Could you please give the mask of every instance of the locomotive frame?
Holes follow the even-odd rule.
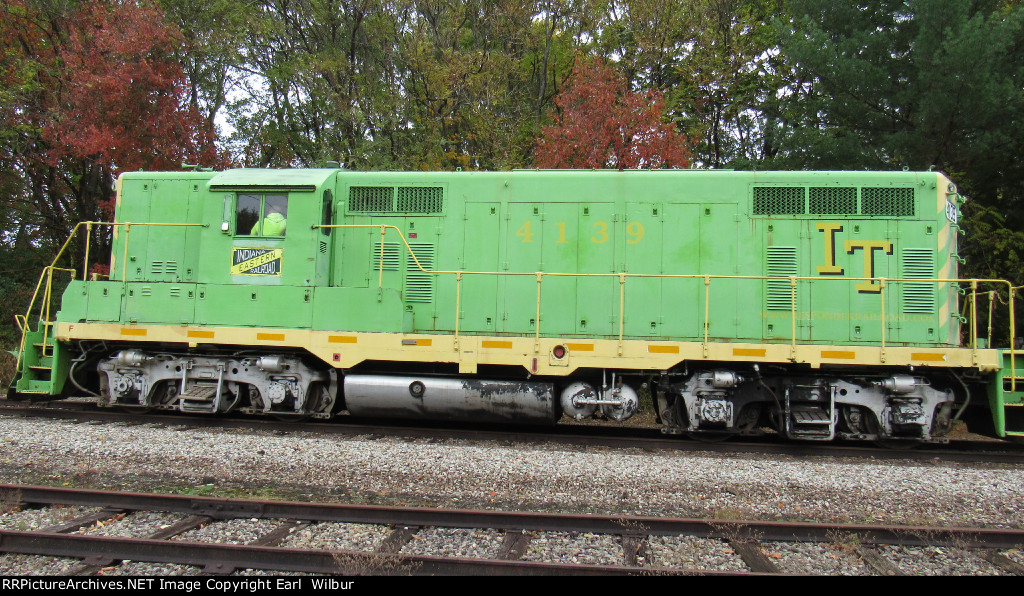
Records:
[[[420,173],[242,169],[219,172],[138,172],[118,178],[116,222],[80,222],[75,233],[109,225],[114,238],[109,279],[71,280],[54,317],[53,276],[71,271],[54,265],[45,269],[26,315],[17,319],[24,333],[12,395],[61,396],[73,388],[96,395],[100,403],[210,413],[240,410],[279,415],[328,417],[343,409],[355,415],[552,423],[562,415],[625,420],[639,407],[638,379],[646,381],[664,432],[719,436],[759,433],[767,426],[790,438],[940,441],[970,397],[986,390],[998,436],[1024,437],[1024,390],[1018,392],[1017,351],[991,348],[991,332],[979,342],[978,300],[996,289],[1009,298],[1009,337],[1015,337],[1015,287],[1002,280],[958,279],[956,253],[960,196],[945,175],[931,172],[544,171]],[[288,207],[288,229],[279,236],[261,236],[251,223],[282,198]],[[972,340],[960,345],[962,324]]]

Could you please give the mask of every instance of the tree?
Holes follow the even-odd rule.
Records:
[[[49,261],[77,222],[109,219],[112,211],[113,182],[118,173],[127,169],[178,169],[183,160],[214,166],[219,162],[194,110],[186,105],[182,71],[174,58],[182,39],[154,5],[130,0],[110,0],[103,2],[43,2],[12,0],[0,9],[0,157],[0,214],[5,216],[0,242],[7,263],[24,263],[27,277],[40,260]],[[105,263],[109,246],[110,229],[94,228],[90,256],[94,263]],[[67,254],[67,263],[78,268],[84,253],[84,237]],[[15,293],[34,280],[21,279]]]
[[[779,21],[782,53],[791,69],[791,81],[782,96],[779,153],[768,163],[776,167],[822,169],[939,169],[952,177],[970,200],[964,208],[966,236],[959,240],[959,252],[968,262],[959,272],[963,277],[1008,278],[1017,286],[1024,282],[1024,174],[1019,148],[1024,147],[1024,5],[1015,0],[976,0],[952,3],[942,0],[871,0],[852,4],[818,0],[791,0],[790,17]]]
[[[47,111],[43,138],[48,144],[47,156],[54,162],[65,158],[84,159],[107,170],[111,177],[122,170],[179,168],[182,161],[213,163],[217,157],[209,137],[210,131],[201,127],[199,113],[185,102],[183,69],[174,59],[174,52],[183,41],[179,32],[166,23],[162,12],[154,6],[129,2],[116,2],[111,4],[87,3],[80,8],[70,22],[62,48],[59,76],[61,94]],[[202,147],[207,151],[202,156],[198,149]]]
[[[612,67],[598,60],[581,60],[573,70],[568,85],[554,100],[557,111],[553,116],[554,124],[542,128],[535,152],[538,168],[655,168],[688,166],[690,142],[678,132],[674,125],[664,121],[665,100],[660,92],[633,93],[627,90],[625,78]]]
[[[694,159],[706,167],[748,167],[771,156],[775,151],[771,135],[777,109],[776,93],[782,83],[779,71],[780,58],[771,18],[783,5],[782,0],[690,0],[680,12],[686,15],[691,36],[674,72],[676,79],[669,95],[672,115],[683,131],[699,140],[694,150]]]

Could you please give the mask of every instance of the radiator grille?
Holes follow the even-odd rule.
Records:
[[[354,211],[379,212],[389,212],[393,211],[394,192],[394,187],[350,187],[349,200],[349,210]]]
[[[794,276],[798,274],[797,251],[796,247],[768,247],[766,256],[767,260],[767,276]],[[790,281],[786,280],[767,280],[766,304],[767,310],[779,310],[790,311],[793,307],[793,296]]]
[[[936,282],[903,282],[903,310],[908,313],[923,314],[931,314],[935,313],[936,297]],[[935,278],[935,255],[933,249],[923,249],[909,248],[903,250],[902,259],[902,277],[908,279],[921,278]]]
[[[756,215],[772,216],[787,215],[858,215],[901,217],[911,217],[915,215],[915,190],[910,187],[819,187],[775,186],[754,186],[752,190],[751,214]]]
[[[431,272],[435,266],[435,248],[433,244],[418,244],[409,244],[416,259],[407,254],[406,273],[406,283],[405,298],[406,302],[417,302],[428,303],[433,301],[433,280],[434,274],[422,272],[420,268]],[[417,266],[416,260],[418,260],[420,266]]]
[[[805,199],[806,189],[802,187],[754,187],[753,192],[753,213],[761,215],[773,215],[802,214],[806,213]]]
[[[383,271],[400,271],[400,248],[399,243],[385,242],[383,252]],[[372,262],[372,269],[376,271],[381,269],[382,252],[380,241],[373,244],[373,252],[371,256]]]
[[[396,208],[397,212],[418,213],[441,213],[443,209],[443,189],[439,187],[398,187],[397,192],[397,203]]]
[[[438,214],[443,213],[444,201],[444,187],[381,187],[357,186],[349,189],[349,212]]]
[[[872,187],[861,188],[862,197],[861,204],[861,213],[865,215],[904,216],[914,216],[914,190],[910,188]]]
[[[857,213],[857,189],[853,187],[810,187],[809,192],[809,213],[814,214],[843,214],[852,215]]]

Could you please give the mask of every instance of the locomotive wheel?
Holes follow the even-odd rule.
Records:
[[[136,405],[120,405],[116,406],[117,411],[134,414],[150,414],[157,411],[161,406],[165,406],[175,401],[178,396],[176,383],[162,382],[153,392],[153,402],[150,406]]]
[[[924,443],[919,439],[902,439],[890,438],[888,439],[877,439],[873,441],[875,445],[886,449],[899,450],[906,450],[913,449]],[[880,431],[880,425],[873,415],[866,416],[868,430],[877,435]]]
[[[311,383],[309,390],[310,395],[307,399],[305,412],[292,414],[291,413],[273,412],[269,415],[276,419],[285,422],[303,422],[312,418],[324,406],[330,407],[332,404],[325,403],[328,397],[326,387],[321,383]]]

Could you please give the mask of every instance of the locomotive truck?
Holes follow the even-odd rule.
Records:
[[[44,271],[27,314],[17,318],[23,334],[11,396],[93,395],[101,405],[215,414],[236,411],[285,417],[369,416],[534,424],[597,417],[623,422],[650,399],[663,432],[713,438],[774,432],[791,439],[940,442],[966,406],[988,402],[998,436],[1024,438],[1024,388],[1017,351],[992,347],[992,308],[1009,301],[1009,329],[998,336],[1014,338],[1014,289],[1006,281],[958,279],[958,221],[963,198],[949,179],[939,172],[751,172],[706,170],[441,172],[360,172],[329,168],[125,173],[117,180],[114,222],[80,222],[72,239],[93,237],[102,228],[112,230],[109,276],[86,277],[88,245],[81,276],[58,260]],[[58,297],[61,276],[73,277]]]

